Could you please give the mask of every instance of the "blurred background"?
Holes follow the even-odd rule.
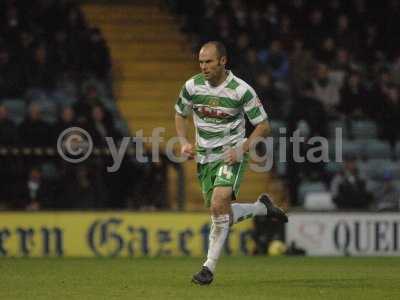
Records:
[[[383,212],[400,210],[400,104],[399,100],[400,66],[400,5],[398,1],[384,1],[377,7],[373,1],[361,0],[342,1],[338,0],[319,1],[293,0],[284,1],[160,0],[133,1],[1,0],[0,9],[0,210],[79,210],[204,211],[197,179],[195,162],[179,164],[170,161],[162,152],[159,163],[142,163],[137,161],[133,142],[118,172],[108,173],[105,167],[111,165],[111,158],[104,149],[106,135],[118,140],[125,136],[134,136],[139,129],[148,137],[156,126],[165,128],[165,140],[175,135],[173,118],[175,101],[184,82],[198,72],[197,53],[202,43],[212,40],[220,40],[227,46],[230,70],[254,87],[269,116],[274,138],[273,156],[274,164],[270,172],[248,172],[241,188],[240,201],[254,201],[261,192],[268,191],[281,206],[292,212],[321,211]],[[74,165],[64,161],[54,152],[58,135],[65,129],[72,126],[82,127],[92,135],[96,151],[86,162]],[[330,162],[293,162],[293,145],[287,140],[296,129],[306,141],[316,135],[328,139],[328,146],[312,142],[300,144],[300,153],[304,154],[314,146],[328,147]],[[283,228],[274,229],[272,235],[264,232],[266,219],[257,218],[255,239],[262,252],[274,235],[283,240]],[[335,134],[339,128],[342,134],[343,162],[335,162]],[[285,140],[287,151],[279,151],[279,138]],[[147,155],[151,156],[151,147],[147,145]],[[283,161],[282,154],[286,154],[287,161]]]

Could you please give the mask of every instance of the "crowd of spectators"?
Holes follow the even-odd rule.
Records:
[[[160,208],[166,205],[162,193],[144,193],[145,182],[152,182],[163,188],[163,179],[156,174],[162,174],[162,164],[157,166],[136,163],[133,157],[126,157],[123,161],[120,170],[115,173],[106,173],[106,166],[112,166],[110,155],[99,155],[80,164],[76,165],[64,162],[58,156],[48,155],[44,149],[51,148],[56,151],[57,138],[62,131],[70,127],[78,126],[88,131],[92,138],[95,147],[105,147],[105,136],[113,137],[116,142],[127,133],[113,99],[111,84],[111,61],[107,44],[98,28],[90,27],[86,21],[81,9],[75,1],[61,0],[5,0],[0,2],[0,178],[0,209],[33,209],[132,208],[139,208],[151,204]],[[42,149],[41,154],[33,154],[37,148]]]
[[[292,135],[293,131],[306,128],[304,137],[321,136],[333,139],[330,127],[340,121],[344,133],[348,133],[344,138],[353,141],[358,137],[352,134],[351,123],[358,120],[371,122],[377,128],[376,135],[367,137],[387,143],[391,154],[384,158],[394,160],[398,158],[395,154],[399,139],[400,115],[399,87],[400,81],[400,3],[394,0],[378,3],[367,0],[330,0],[326,1],[298,0],[281,1],[203,0],[192,2],[180,0],[169,0],[170,8],[179,18],[182,31],[187,35],[195,54],[204,41],[220,40],[228,47],[229,67],[237,75],[254,87],[264,105],[272,123],[284,124],[288,129],[288,135]],[[281,175],[287,179],[293,205],[300,204],[299,189],[302,182],[320,180],[329,190],[334,176],[344,176],[345,171],[329,172],[325,164],[299,163],[289,161]],[[369,201],[363,208],[379,206],[373,201]],[[332,185],[335,195],[338,189]],[[387,185],[381,177],[382,185]],[[289,153],[289,159],[294,156]]]
[[[0,4],[0,98],[16,98],[23,97],[27,90],[35,88],[54,89],[65,77],[73,78],[77,84],[92,74],[105,81],[109,76],[111,64],[107,46],[99,30],[88,26],[78,5],[72,1],[54,1],[38,0],[32,1],[4,0]]]

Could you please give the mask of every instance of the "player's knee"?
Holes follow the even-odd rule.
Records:
[[[229,213],[229,199],[222,197],[221,197],[218,196],[213,199],[210,210],[212,215],[217,216]]]
[[[210,210],[212,215],[215,216],[219,216],[223,214],[224,210],[222,205],[220,204],[215,204],[211,206]]]

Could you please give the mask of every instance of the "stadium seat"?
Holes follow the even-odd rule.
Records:
[[[398,190],[400,190],[400,179],[396,180],[394,180],[393,183]]]
[[[348,139],[349,138],[348,129],[345,120],[332,120],[334,121],[329,121],[328,126],[328,134],[329,138],[334,139],[336,134],[336,128],[341,128],[342,130],[342,136],[344,139]]]
[[[115,118],[119,118],[119,111],[114,101],[108,98],[104,97],[101,98],[102,103],[104,106]]]
[[[26,105],[24,101],[20,99],[5,99],[7,100],[3,100],[2,104],[8,109],[10,119],[17,124],[21,123],[23,120],[25,116],[26,109]]]
[[[376,139],[370,139],[365,141],[365,152],[366,156],[370,159],[388,159],[392,158],[392,153],[391,148],[388,142],[386,142]]]
[[[332,210],[336,209],[336,206],[332,200],[332,196],[331,193],[327,192],[311,192],[306,194],[304,202],[304,208],[307,210],[315,210],[319,211],[326,210]]]
[[[382,186],[382,182],[380,181],[368,179],[366,182],[366,187],[367,191],[371,192],[375,194],[380,187]]]
[[[41,165],[41,169],[43,176],[44,179],[50,180],[54,180],[58,178],[60,174],[59,174],[57,169],[54,163],[47,161]]]
[[[399,161],[400,157],[400,141],[397,141],[395,147],[395,155],[396,159],[398,159]]]
[[[104,83],[94,78],[91,78],[87,80],[82,84],[82,88],[83,92],[88,86],[94,86],[96,89],[98,94],[101,98],[110,96],[108,92],[106,91],[108,90]]]
[[[328,173],[333,174],[334,174],[342,170],[343,166],[343,163],[334,161],[331,160],[325,164],[325,169]]]
[[[392,178],[392,179],[396,180],[400,180],[400,162],[398,161],[390,161],[390,162],[387,166],[385,170],[385,171],[389,173]]]
[[[130,131],[128,125],[126,121],[119,118],[120,119],[116,119],[114,123],[117,130],[124,136],[130,136]]]
[[[354,121],[351,121],[350,125],[353,138],[358,139],[376,139],[377,137],[377,126],[375,122],[367,120],[358,120]]]
[[[279,120],[272,120],[270,123],[272,132],[272,136],[275,137],[283,136],[280,132],[279,128],[285,128],[287,133],[287,123],[285,121]]]
[[[35,89],[30,89],[26,92],[25,97],[28,101],[28,102],[45,101],[51,101],[51,99],[49,99],[47,92],[43,89],[37,88],[33,88]]]
[[[54,102],[47,100],[42,100],[38,101],[34,101],[31,103],[34,103],[38,105],[40,107],[43,119],[45,121],[49,123],[55,123],[57,120],[58,111],[57,110],[57,106]]]
[[[73,80],[68,79],[64,78],[66,79],[61,80],[57,83],[57,87],[52,93],[53,95],[59,93],[64,95],[69,98],[76,99],[78,96],[78,88],[77,86]]]
[[[52,102],[54,102],[61,106],[62,107],[71,106],[71,107],[76,103],[77,99],[73,97],[67,95],[67,94],[60,90],[55,90],[51,95]]]
[[[275,163],[276,171],[277,175],[281,177],[283,177],[287,175],[287,164],[286,162],[282,162],[276,161]]]
[[[365,156],[365,141],[359,140],[354,140],[342,139],[342,148],[341,146],[342,152],[342,157],[346,156],[347,154],[351,154],[355,155],[359,158]],[[336,149],[338,146],[340,150],[340,145],[336,145],[336,140],[332,138],[329,142],[329,155],[330,159],[334,160],[336,157]],[[338,153],[338,158],[340,157]]]
[[[368,179],[380,181],[384,179],[385,172],[391,172],[394,177],[399,176],[400,179],[400,168],[399,164],[389,159],[372,159],[358,165],[360,172],[362,176]]]
[[[298,198],[300,202],[300,203],[304,203],[305,197],[306,199],[307,194],[319,192],[327,192],[327,189],[324,183],[322,182],[307,182],[307,181],[301,183],[298,189]]]

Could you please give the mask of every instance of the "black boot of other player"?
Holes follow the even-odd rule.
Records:
[[[192,277],[192,282],[197,284],[200,285],[209,285],[213,280],[213,273],[205,266],[203,266],[201,270]]]
[[[264,204],[267,208],[267,217],[273,219],[271,220],[276,220],[283,223],[287,223],[288,221],[288,217],[283,210],[278,207],[274,205],[268,194],[264,193],[258,197],[258,201],[259,201]]]

